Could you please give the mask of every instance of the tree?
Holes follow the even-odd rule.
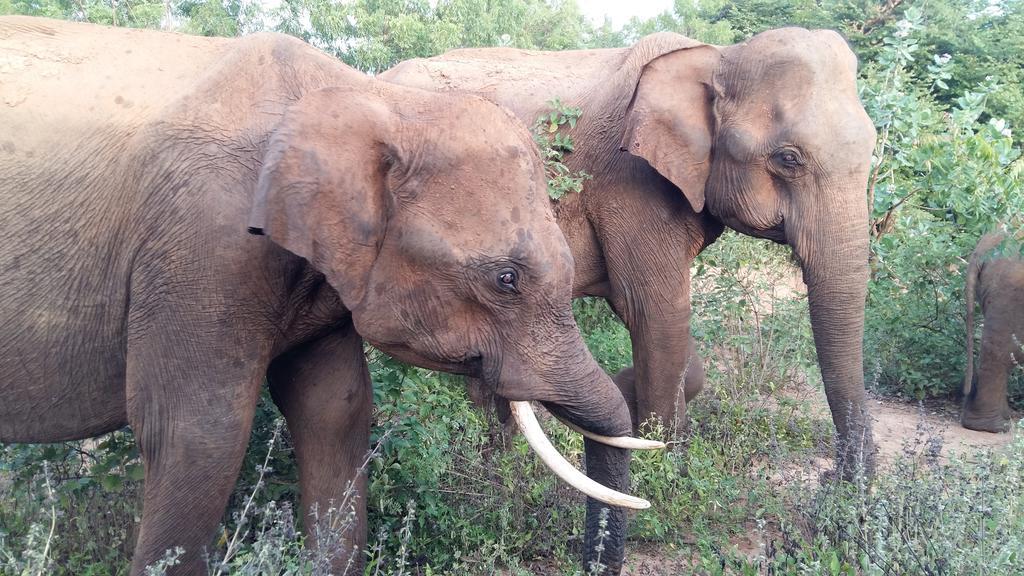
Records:
[[[16,14],[40,16],[110,25],[143,28],[159,28],[167,15],[167,4],[161,0],[0,0],[0,14]]]
[[[174,11],[182,32],[206,36],[237,36],[261,30],[263,26],[264,11],[261,2],[238,0],[184,0],[177,2]]]
[[[357,0],[341,3],[324,0],[285,0],[278,13],[280,21],[276,29],[302,38],[333,54],[354,67],[373,73],[384,70],[405,59],[432,56],[457,47],[506,46],[533,49],[570,49],[584,46],[592,31],[574,0],[440,0],[434,4],[426,0]]]

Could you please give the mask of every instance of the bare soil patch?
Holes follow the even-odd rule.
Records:
[[[917,438],[937,437],[941,439],[941,455],[945,456],[952,453],[967,455],[980,449],[998,449],[1007,446],[1013,439],[1016,432],[1011,432],[996,434],[971,430],[962,427],[959,422],[959,405],[953,401],[940,399],[919,403],[911,403],[893,399],[873,397],[868,401],[874,423],[874,438],[883,465],[904,454],[906,448]],[[786,396],[805,403],[815,415],[825,419],[831,419],[830,413],[824,391],[805,384],[783,391]],[[1018,419],[1024,415],[1017,413],[1014,417]]]

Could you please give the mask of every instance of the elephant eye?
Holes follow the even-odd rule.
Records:
[[[805,165],[798,151],[788,148],[777,151],[774,156],[778,163],[787,168],[797,168]]]
[[[517,275],[514,270],[506,269],[499,272],[497,279],[499,288],[506,291],[517,291]]]

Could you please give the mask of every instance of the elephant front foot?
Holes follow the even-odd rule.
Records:
[[[965,428],[978,431],[994,433],[1003,433],[1009,431],[1011,423],[1010,419],[1002,414],[988,415],[981,413],[972,412],[969,408],[965,407],[961,419],[961,425]]]
[[[1012,424],[1009,406],[1005,401],[985,402],[980,401],[974,393],[966,397],[964,401],[961,416],[961,426],[972,430],[995,433],[1008,432]],[[975,385],[974,391],[978,390]]]

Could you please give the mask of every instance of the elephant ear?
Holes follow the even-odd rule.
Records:
[[[345,306],[351,310],[363,300],[369,274],[378,255],[391,202],[387,189],[388,173],[398,162],[398,153],[390,143],[396,120],[388,104],[377,97],[339,88],[326,88],[309,93],[289,108],[271,136],[258,178],[248,228],[252,234],[264,234],[281,247],[308,260],[339,293]]]
[[[714,124],[714,99],[713,76],[721,55],[716,47],[701,44],[666,53],[649,61],[643,68],[626,115],[626,126],[621,149],[643,158],[656,170],[680,189],[696,212],[702,211],[705,203],[704,188],[710,172]]]

